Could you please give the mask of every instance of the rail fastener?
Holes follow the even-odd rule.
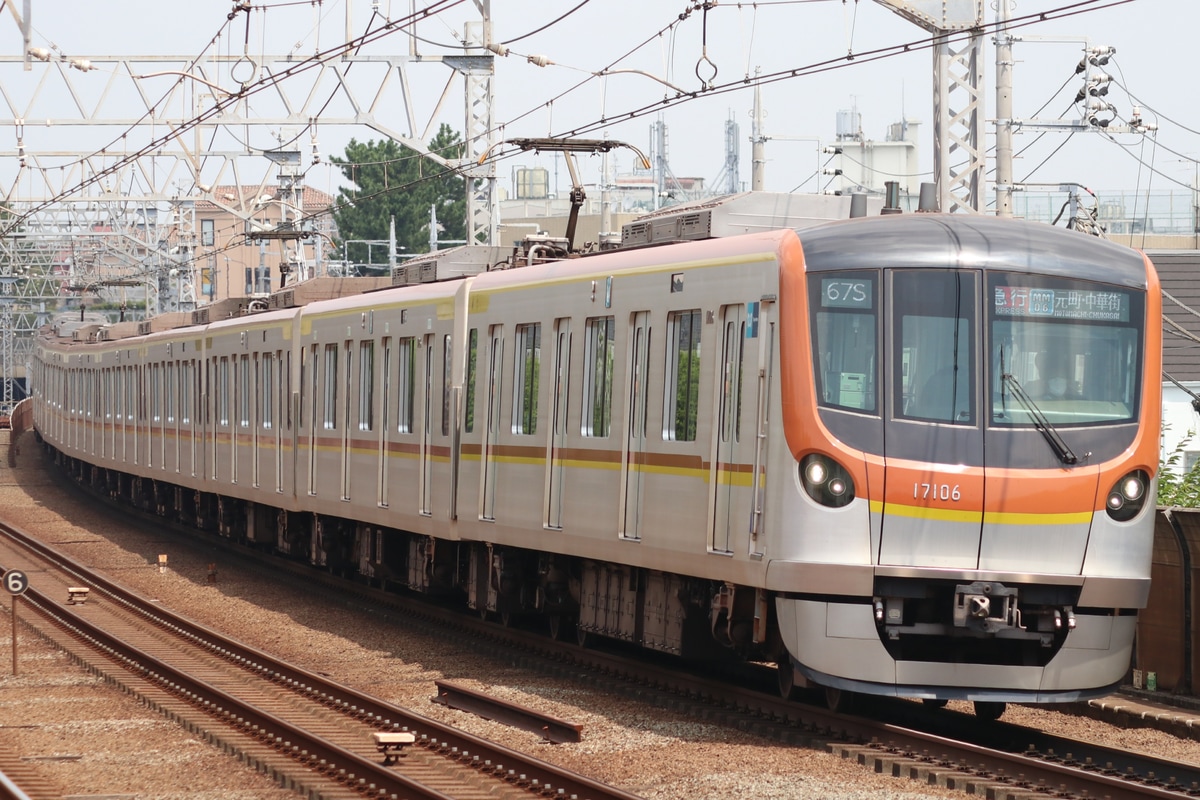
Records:
[[[457,709],[471,712],[484,718],[494,720],[524,730],[540,734],[547,741],[552,743],[581,742],[582,725],[567,722],[522,706],[489,696],[447,681],[435,681],[439,693],[432,701]]]

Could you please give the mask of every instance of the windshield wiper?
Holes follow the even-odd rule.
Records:
[[[1002,377],[1002,386],[1006,384],[1011,386],[1012,394],[1030,414],[1034,421],[1035,427],[1039,430],[1059,459],[1065,464],[1077,464],[1079,459],[1059,434],[1057,430],[1027,394],[1016,378],[1012,374],[1004,373]]]

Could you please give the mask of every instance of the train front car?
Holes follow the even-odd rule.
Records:
[[[782,261],[780,309],[783,422],[795,470],[775,532],[787,564],[771,564],[775,576],[791,573],[793,590],[777,596],[780,629],[799,676],[835,690],[947,700],[974,700],[978,713],[1000,713],[1005,702],[1062,702],[1104,694],[1118,684],[1129,667],[1137,610],[1145,605],[1149,584],[1161,398],[1160,292],[1156,273],[1144,254],[1084,235],[1034,223],[978,217],[917,214],[848,221],[800,233],[802,256]]]

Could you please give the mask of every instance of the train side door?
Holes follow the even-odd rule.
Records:
[[[889,275],[890,299],[884,349],[888,354],[885,381],[891,392],[885,415],[884,453],[887,469],[879,559],[881,565],[977,569],[982,531],[983,476],[983,420],[981,415],[979,274],[965,270],[895,270]]]
[[[546,497],[546,511],[545,524],[547,528],[562,529],[563,485],[564,472],[563,451],[566,439],[571,338],[569,317],[555,321],[555,355],[553,384],[550,401],[552,423],[547,458]]]
[[[649,311],[635,312],[631,319],[626,414],[626,430],[622,456],[622,470],[621,505],[622,511],[619,533],[623,538],[640,539],[640,521],[643,499],[643,470],[646,442],[646,436],[651,328]]]
[[[741,426],[744,358],[748,333],[745,306],[738,304],[723,307],[721,311],[721,340],[717,373],[720,377],[715,388],[717,419],[714,426],[710,475],[712,518],[710,529],[710,550],[719,553],[732,553],[734,535],[740,525],[744,527],[749,524],[749,497],[744,485],[750,476],[745,470],[753,454],[753,450],[744,445]],[[753,434],[749,438],[753,445]]]
[[[503,328],[499,325],[493,325],[490,329],[487,400],[483,447],[483,468],[481,472],[481,484],[479,518],[485,520],[495,520],[496,450],[501,427],[501,410],[503,359]]]

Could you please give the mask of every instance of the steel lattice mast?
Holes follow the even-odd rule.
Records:
[[[984,17],[983,0],[875,0],[933,34],[934,111],[933,116],[934,153],[934,177],[940,209],[944,211],[964,211],[977,213],[982,210],[986,161],[981,124],[984,116],[982,32]],[[950,35],[967,33],[966,39]]]
[[[346,0],[345,49],[328,58],[228,53],[169,55],[67,55],[30,46],[28,14],[11,2],[0,26],[15,26],[28,52],[0,56],[0,231],[0,303],[6,311],[5,347],[0,354],[0,414],[7,413],[33,331],[74,292],[86,291],[119,298],[137,284],[151,311],[186,310],[197,302],[195,203],[202,199],[233,215],[249,220],[255,211],[241,195],[232,201],[210,194],[220,184],[264,187],[277,181],[277,167],[254,142],[290,136],[277,150],[296,152],[302,144],[318,160],[318,132],[370,130],[463,173],[467,194],[469,242],[489,245],[497,235],[495,169],[474,159],[494,143],[490,0],[473,0],[479,19],[465,23],[466,52],[446,55],[419,53],[416,30],[399,25],[373,43],[355,37],[352,1]],[[465,97],[464,157],[449,160],[428,149],[456,85]],[[437,72],[445,73],[440,95],[424,89],[437,83]]]

